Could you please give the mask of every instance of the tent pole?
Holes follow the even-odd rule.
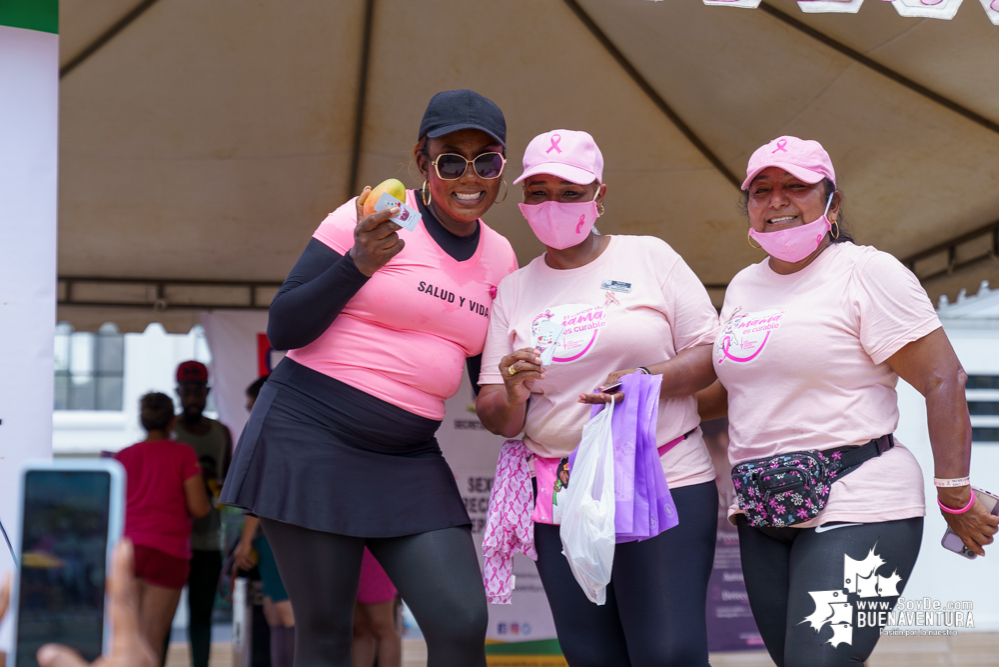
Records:
[[[618,63],[648,97],[674,125],[733,186],[740,190],[741,182],[684,121],[680,117],[658,93],[575,0],[563,0],[568,7],[585,26],[603,47]]]
[[[158,0],[144,0],[134,8],[75,56],[60,69],[59,77],[63,78],[93,55],[144,13]]]
[[[358,83],[352,151],[348,185],[346,198],[350,199],[357,194],[363,134],[368,76],[369,76],[370,54],[372,38],[375,0],[366,0],[361,55],[358,78]]]
[[[863,65],[938,104],[999,135],[999,124],[992,121],[885,66],[783,12],[764,0],[759,6],[761,10],[789,26],[826,45],[858,63]]]

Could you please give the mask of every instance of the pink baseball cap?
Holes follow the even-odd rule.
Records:
[[[821,144],[813,140],[804,140],[791,136],[782,136],[757,149],[750,158],[747,167],[747,176],[741,187],[742,190],[747,190],[753,180],[760,172],[769,167],[778,167],[785,170],[804,182],[811,184],[818,183],[824,178],[828,178],[835,184],[835,173],[830,157]]]
[[[516,184],[531,176],[538,174],[550,174],[581,185],[591,184],[594,180],[602,182],[603,158],[601,152],[591,135],[587,132],[558,129],[536,136],[529,144],[525,151],[523,162],[524,172],[513,182]]]

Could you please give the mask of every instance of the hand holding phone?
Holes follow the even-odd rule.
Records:
[[[98,659],[110,646],[110,624],[106,623],[105,580],[113,549],[123,533],[125,474],[120,464],[112,459],[63,459],[27,463],[22,470],[21,519],[19,571],[14,583],[13,605],[16,644],[12,667],[37,667],[39,663],[36,656],[43,645],[57,643],[72,647],[88,660]]]
[[[959,535],[948,525],[941,541],[943,547],[969,559],[974,559],[979,556],[967,548]],[[990,492],[972,486],[977,500],[982,504],[988,513],[994,516],[999,516],[999,496]]]
[[[131,544],[127,539],[121,541],[115,549],[114,564],[107,589],[111,613],[112,643],[109,656],[99,661],[100,667],[158,667],[159,663],[155,654],[141,636],[139,626],[139,608],[136,583],[134,577],[134,552]],[[97,663],[87,663],[74,651],[68,647],[56,644],[48,644],[39,649],[38,658],[40,667],[96,667]]]

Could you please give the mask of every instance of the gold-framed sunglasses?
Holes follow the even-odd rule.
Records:
[[[507,160],[500,152],[487,152],[477,156],[472,160],[468,160],[459,154],[447,153],[439,155],[432,163],[439,178],[443,180],[457,180],[465,174],[469,164],[472,164],[474,171],[480,178],[488,180],[499,178],[502,174]]]

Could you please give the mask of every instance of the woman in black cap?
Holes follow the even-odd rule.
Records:
[[[424,181],[421,190],[407,192],[407,204],[423,217],[412,232],[388,220],[399,208],[362,215],[371,188],[330,215],[320,226],[271,305],[267,336],[275,349],[290,350],[263,387],[239,443],[221,501],[259,515],[296,613],[296,666],[351,665],[352,615],[364,545],[375,555],[413,611],[428,644],[429,665],[485,666],[486,602],[468,517],[451,471],[444,460],[434,436],[444,414],[444,401],[458,390],[465,362],[475,379],[496,284],[517,267],[511,244],[478,219],[497,201],[505,159],[506,124],[498,106],[471,90],[437,93],[425,113],[413,155]]]

